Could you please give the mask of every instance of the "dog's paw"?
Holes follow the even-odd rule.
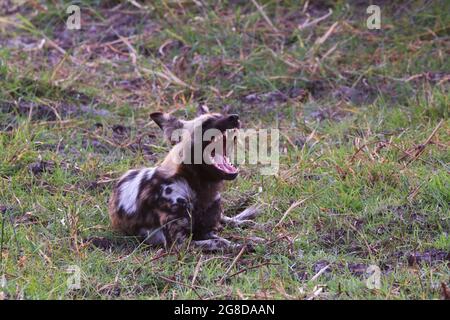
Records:
[[[259,223],[257,223],[251,220],[239,220],[234,218],[224,217],[220,220],[222,224],[227,225],[231,227],[248,228],[250,228],[260,230],[264,230],[264,225]]]
[[[251,220],[235,220],[235,226],[242,227],[240,228],[245,228],[250,227],[250,228],[254,227],[259,224]]]
[[[243,221],[253,219],[259,214],[261,213],[261,205],[254,205],[244,210],[244,211],[237,215],[232,218],[232,219],[239,220]]]
[[[244,244],[240,247],[244,246],[246,252],[254,252],[256,251],[256,247],[265,243],[266,243],[266,240],[262,238],[258,237],[246,237],[245,240]]]
[[[246,238],[246,240],[248,243],[255,244],[261,244],[266,242],[266,240],[262,238],[254,236]]]
[[[192,243],[195,247],[207,252],[224,251],[232,251],[239,248],[239,244],[232,243],[232,242],[228,240],[223,238],[218,237],[216,238],[204,240],[194,240]]]
[[[233,217],[233,218],[223,216],[221,220],[222,223],[232,227],[249,227],[254,225],[255,223],[254,221],[250,220],[240,220]]]

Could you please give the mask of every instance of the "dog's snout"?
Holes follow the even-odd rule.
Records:
[[[236,114],[232,114],[228,116],[228,121],[233,122],[235,123],[239,121],[239,116]]]
[[[177,200],[176,200],[178,205],[183,206],[183,207],[187,206],[187,200],[184,198],[177,198]]]
[[[228,115],[227,120],[228,124],[228,128],[240,128],[240,124],[239,117],[237,114],[230,114],[232,115]]]

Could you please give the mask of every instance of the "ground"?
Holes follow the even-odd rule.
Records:
[[[66,29],[68,1],[7,1],[0,3],[0,185],[1,231],[0,299],[249,299],[441,299],[450,285],[450,187],[449,164],[450,3],[446,1],[381,1],[381,30],[371,30],[366,26],[368,1],[238,1],[77,1],[81,9],[81,30]],[[261,204],[263,211],[256,221],[264,226],[259,229],[223,229],[222,236],[240,242],[255,235],[266,240],[252,252],[207,254],[190,249],[176,253],[148,247],[111,230],[106,207],[114,182],[126,169],[157,165],[169,148],[149,114],[157,110],[173,111],[181,117],[193,117],[198,104],[206,104],[214,111],[239,113],[245,128],[280,128],[280,168],[276,176],[262,176],[258,166],[242,164],[239,178],[227,184],[223,196],[226,213],[232,215],[252,204]],[[67,286],[78,278],[69,269],[80,269],[80,288]],[[380,274],[380,288],[373,288],[365,282]]]

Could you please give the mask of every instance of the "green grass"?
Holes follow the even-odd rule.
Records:
[[[250,1],[202,1],[202,8],[192,2],[148,1],[142,10],[130,4],[104,6],[98,1],[81,1],[83,30],[67,31],[64,26],[66,4],[52,1],[40,8],[22,6],[12,13],[0,13],[0,194],[2,241],[0,273],[6,281],[0,289],[0,298],[17,299],[221,299],[225,298],[330,299],[439,299],[441,283],[449,284],[450,272],[449,80],[448,35],[450,9],[447,1],[382,7],[382,31],[366,30],[366,6],[327,1],[306,8],[312,19],[325,15],[329,4],[334,10],[330,17],[311,28],[299,30],[306,17],[303,1],[259,1],[278,32],[273,30]],[[180,116],[193,117],[198,103],[207,103],[214,111],[228,110],[239,113],[246,128],[280,128],[280,168],[278,176],[260,176],[258,167],[243,164],[239,178],[227,184],[223,197],[226,213],[231,215],[256,202],[265,208],[257,221],[265,225],[262,230],[225,229],[221,234],[237,242],[254,235],[268,241],[240,257],[227,273],[222,285],[218,284],[237,254],[207,254],[191,250],[167,254],[111,231],[106,207],[114,181],[129,168],[157,165],[169,148],[148,115],[158,109],[174,111]],[[67,267],[75,264],[81,271],[81,290],[67,289]],[[381,271],[381,289],[369,289],[366,284],[368,265],[377,265]],[[99,248],[85,241],[93,236],[104,240],[111,248]],[[322,45],[315,43],[337,21],[338,25]],[[308,199],[293,209],[277,227],[282,216],[295,201]],[[413,152],[431,136],[418,158],[406,155]],[[313,276],[328,264],[329,268],[314,280]],[[117,33],[129,40],[122,42]]]

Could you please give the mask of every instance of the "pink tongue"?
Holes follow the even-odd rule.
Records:
[[[216,166],[221,170],[227,173],[233,173],[237,172],[237,169],[231,165],[228,160],[223,157],[220,157],[219,161],[216,161]]]

